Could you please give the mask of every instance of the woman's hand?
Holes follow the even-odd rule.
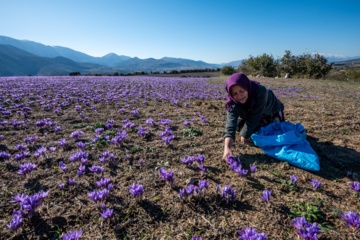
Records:
[[[228,157],[228,156],[232,155],[232,151],[228,148],[224,148],[224,153],[222,159],[226,161]]]
[[[227,137],[226,139],[225,137],[224,146],[224,153],[222,159],[226,161],[229,155],[233,155],[232,154],[231,148],[233,144],[233,139],[231,137]]]

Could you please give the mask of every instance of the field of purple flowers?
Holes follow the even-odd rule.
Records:
[[[320,157],[320,172],[308,172],[268,157],[259,148],[235,143],[233,156],[226,161],[222,160],[224,126],[226,114],[224,107],[225,101],[224,78],[128,77],[16,77],[0,78],[0,239],[360,239],[360,87],[358,83],[295,79],[255,79],[273,90],[285,105],[286,120],[304,125],[311,145]]]

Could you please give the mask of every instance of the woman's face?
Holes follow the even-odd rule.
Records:
[[[247,91],[239,86],[240,85],[232,85],[230,89],[230,93],[233,99],[234,99],[240,103],[242,104],[246,103],[246,102],[248,98],[248,91]]]

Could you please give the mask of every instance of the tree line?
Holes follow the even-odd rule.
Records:
[[[280,59],[276,59],[271,55],[265,53],[257,57],[251,56],[247,59],[242,62],[237,69],[231,66],[226,66],[221,69],[222,74],[226,75],[230,75],[238,71],[242,72],[248,75],[260,76],[269,77],[279,77],[287,75],[292,77],[303,78],[307,78],[316,79],[325,78],[332,68],[333,63],[328,63],[327,59],[323,56],[317,53],[313,54],[314,55],[308,53],[297,56],[295,56],[288,50],[286,50],[284,56]]]

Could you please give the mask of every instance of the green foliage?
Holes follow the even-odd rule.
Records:
[[[352,70],[348,71],[346,73],[346,78],[349,80],[360,80],[360,71]]]
[[[267,54],[263,54],[263,55],[256,57],[250,56],[248,60],[243,61],[241,65],[239,67],[239,71],[243,72],[246,74],[259,75],[267,77],[273,77],[277,76],[277,72],[278,66],[279,65],[278,61],[273,58],[273,56]]]
[[[225,67],[221,68],[221,73],[224,75],[231,75],[235,73],[236,71],[234,67],[230,66],[223,66]]]
[[[297,203],[292,205],[290,210],[290,214],[293,218],[298,217],[304,216],[308,222],[319,222],[319,220],[323,219],[324,215],[321,211],[319,211],[318,207],[314,206],[309,203],[301,204],[302,203]]]
[[[308,78],[317,79],[324,78],[330,71],[332,69],[333,63],[328,64],[326,58],[316,52],[313,56],[309,53],[298,56],[293,56],[289,50],[286,50],[284,56],[280,59],[281,65],[281,70],[283,74],[290,73],[290,76],[304,77]]]
[[[86,127],[86,125],[82,123],[78,124],[76,124],[72,127],[75,129],[80,129]]]
[[[136,145],[132,147],[130,151],[132,152],[130,153],[134,153],[133,154],[142,150],[141,149],[139,146]]]
[[[284,56],[279,60],[274,59],[274,57],[265,53],[259,56],[255,57],[251,56],[246,60],[242,62],[238,69],[240,71],[250,75],[258,75],[266,77],[272,77],[284,75],[288,72],[291,76],[308,78],[317,79],[324,78],[330,71],[332,69],[333,63],[328,64],[326,58],[317,53],[313,54],[314,55],[308,53],[303,55],[297,56],[292,55],[290,51],[286,49]]]
[[[105,134],[103,135],[112,137],[116,136],[116,131],[114,130],[109,130],[103,133]]]
[[[202,131],[198,129],[191,127],[186,129],[185,128],[182,132],[182,135],[185,137],[193,137],[200,136],[202,135]]]

